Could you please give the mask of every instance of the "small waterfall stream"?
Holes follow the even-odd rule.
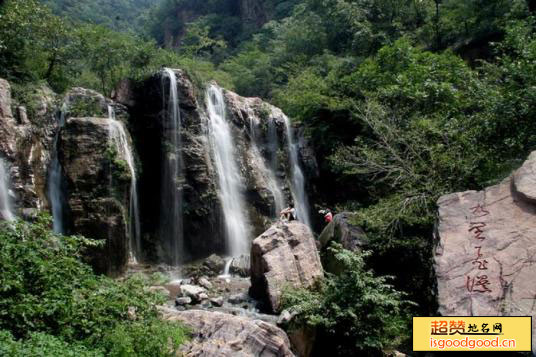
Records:
[[[226,119],[226,110],[222,90],[218,87],[214,85],[210,85],[207,90],[206,95],[206,102],[209,118],[209,139],[215,166],[217,171],[219,187],[219,196],[223,211],[228,252],[231,256],[235,257],[248,252],[249,246],[250,229],[243,192],[243,181],[236,161],[233,140],[230,126]]]
[[[15,215],[13,212],[10,195],[9,188],[10,181],[8,172],[2,159],[0,159],[0,219],[8,221],[11,221],[15,219]]]
[[[299,163],[298,150],[298,145],[294,140],[293,130],[289,119],[285,115],[285,125],[287,136],[288,151],[292,177],[292,182],[291,189],[298,220],[311,227],[309,212],[309,205],[307,196],[305,190],[305,178]]]
[[[265,178],[268,186],[267,188],[271,193],[274,198],[274,207],[273,218],[278,217],[279,213],[285,206],[285,198],[275,174],[276,167],[277,166],[271,163],[270,168],[267,166],[259,148],[259,136],[257,133],[257,126],[260,124],[255,121],[255,116],[251,114],[250,117],[250,130],[252,142],[252,149],[255,156],[259,158],[261,173]],[[277,149],[277,135],[275,139],[276,151]],[[271,150],[273,145],[270,141],[270,148]]]
[[[48,194],[52,212],[53,220],[53,229],[55,233],[63,234],[65,231],[64,221],[65,217],[64,207],[65,203],[65,185],[62,174],[62,167],[58,155],[58,144],[61,130],[65,124],[65,118],[68,108],[67,103],[64,103],[61,108],[59,115],[57,131],[54,138],[52,157],[48,175]]]
[[[131,257],[139,259],[141,256],[140,220],[139,213],[139,205],[137,187],[137,179],[133,153],[129,143],[125,128],[122,122],[116,120],[115,112],[112,106],[108,106],[109,120],[109,140],[111,144],[113,144],[119,156],[127,162],[131,177],[129,205],[129,225],[130,251]]]
[[[164,96],[164,107],[166,110],[166,119],[164,122],[164,129],[166,142],[163,149],[164,153],[164,160],[162,178],[161,203],[160,234],[168,251],[165,253],[170,255],[172,265],[179,265],[185,258],[184,253],[183,230],[182,203],[182,172],[183,164],[181,150],[182,150],[181,129],[181,123],[176,73],[171,69],[165,67],[162,85],[164,94],[166,87],[165,78],[169,80],[168,90],[169,94],[167,100]]]

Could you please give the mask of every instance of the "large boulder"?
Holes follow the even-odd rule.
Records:
[[[355,217],[355,213],[347,212],[342,212],[334,216],[332,221],[327,225],[318,238],[322,249],[327,248],[332,241],[341,244],[346,249],[353,251],[357,251],[364,248],[366,245],[366,236],[362,228],[352,222]]]
[[[438,200],[439,214],[438,240],[435,255],[435,269],[437,277],[439,312],[445,316],[458,316],[529,315],[535,318],[536,264],[533,257],[536,252],[536,206],[531,182],[536,182],[536,153],[532,153],[529,158],[517,172],[499,184],[480,191],[470,191],[445,195]]]
[[[324,274],[312,231],[305,225],[296,221],[290,222],[278,222],[253,241],[251,252],[251,282],[250,295],[266,303],[269,310],[276,312],[280,310],[282,290],[287,286],[308,288],[315,284],[318,280],[323,278]]]
[[[321,249],[321,259],[325,270],[332,273],[339,273],[342,268],[340,264],[335,258],[328,248],[331,244],[333,242],[339,243],[343,248],[354,252],[362,250],[366,247],[366,234],[361,228],[352,222],[355,217],[355,213],[347,212],[343,212],[334,216],[332,221],[326,226],[318,238]]]
[[[185,356],[196,357],[224,356],[235,357],[250,357],[254,356],[271,357],[289,357],[295,355],[291,352],[289,340],[284,331],[274,325],[258,320],[253,320],[224,313],[195,310],[184,311],[180,312],[169,308],[160,308],[164,320],[180,322],[193,331],[193,339],[180,348]]]

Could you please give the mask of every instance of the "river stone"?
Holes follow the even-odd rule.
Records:
[[[536,252],[536,205],[531,196],[533,191],[529,184],[536,181],[536,173],[531,169],[536,153],[532,153],[521,169],[501,183],[481,191],[469,191],[445,195],[438,200],[439,212],[438,243],[435,253],[435,266],[438,290],[439,313],[445,316],[491,316],[496,315],[533,316],[533,337],[536,313],[533,308],[536,300],[536,265],[533,257]]]
[[[180,348],[185,356],[208,357],[216,356],[243,357],[259,356],[266,357],[289,357],[295,355],[291,352],[289,339],[283,330],[271,324],[259,320],[255,320],[219,312],[213,312],[198,310],[178,311],[164,307],[160,308],[164,320],[180,322],[190,328],[194,334],[192,339]]]
[[[224,303],[224,298],[222,296],[218,296],[220,297],[212,298],[210,299],[210,303],[214,306],[218,307],[222,307]]]
[[[233,275],[234,274],[238,275],[242,277],[249,277],[250,273],[250,255],[245,254],[234,258],[233,259],[230,266],[230,271]]]
[[[202,294],[206,293],[205,292],[205,289],[201,287],[194,285],[181,285],[180,290],[182,295],[186,297],[190,297],[193,301],[194,302],[200,302],[202,299]]]
[[[253,241],[251,252],[251,282],[250,295],[266,303],[271,311],[277,312],[280,308],[282,290],[287,286],[308,288],[324,276],[320,259],[312,232],[306,225],[296,221],[291,222],[278,222]]]
[[[192,299],[189,297],[177,297],[175,300],[175,304],[179,306],[182,306],[187,305],[192,303]]]
[[[198,284],[203,287],[207,289],[208,290],[212,289],[213,286],[211,282],[205,277],[201,277],[198,281]]]

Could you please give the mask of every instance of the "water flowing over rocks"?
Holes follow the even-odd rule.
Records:
[[[523,166],[512,175],[499,184],[480,191],[469,191],[445,195],[438,200],[439,214],[438,240],[435,255],[435,269],[437,278],[439,313],[445,316],[491,316],[495,315],[514,316],[532,316],[535,321],[534,303],[536,287],[536,267],[533,256],[536,251],[536,205],[533,199],[534,188],[532,184],[536,179],[536,173],[533,169],[536,164],[536,152],[533,152]],[[533,321],[533,337],[535,333]]]
[[[172,309],[161,308],[161,312],[165,320],[180,322],[191,328],[194,334],[193,340],[180,348],[185,356],[227,356],[231,357],[240,356],[246,357],[255,356],[270,357],[268,356],[287,357],[294,356],[290,348],[290,342],[284,331],[274,325],[258,320],[253,320],[219,312],[211,312],[199,310],[192,310],[180,312]]]
[[[244,239],[246,248],[233,257],[223,234],[225,225],[217,172],[210,146],[208,114],[205,87],[191,81],[184,71],[175,69],[160,72],[142,82],[122,81],[114,93],[115,102],[92,90],[72,88],[62,99],[46,87],[36,88],[31,103],[20,103],[12,99],[10,85],[6,80],[0,80],[0,157],[5,163],[6,178],[10,179],[14,215],[27,217],[34,216],[38,210],[48,210],[54,214],[55,227],[59,233],[80,234],[105,241],[105,247],[90,253],[90,259],[97,271],[114,275],[125,271],[130,251],[135,250],[136,259],[146,262],[177,264],[169,245],[162,241],[180,239],[184,249],[180,259],[190,263],[214,253],[226,258],[232,273],[247,276],[249,272],[248,252],[251,240],[269,228],[278,217],[278,211],[299,196],[299,211],[308,210],[307,197],[302,194],[308,191],[307,181],[318,169],[300,129],[293,127],[281,110],[255,98],[245,98],[221,88],[222,106],[233,144],[232,153],[237,170],[243,178],[238,188],[244,199],[243,214],[250,220],[250,231]],[[161,216],[166,207],[162,206],[162,179],[165,163],[172,163],[182,156],[182,171],[169,180],[170,192],[181,191],[181,214],[175,218],[183,227],[183,239],[176,234],[161,236]],[[169,125],[170,81],[176,85],[176,100],[172,107],[177,113],[176,127]],[[165,135],[171,131],[181,134],[179,141],[170,152],[173,136]],[[299,193],[296,192],[296,165],[301,171]],[[220,263],[210,275],[221,274]]]
[[[253,297],[265,302],[269,310],[275,312],[280,310],[282,290],[287,286],[300,287],[310,287],[324,276],[322,267],[313,234],[307,226],[296,221],[290,222],[278,222],[253,241],[251,252],[251,286],[250,293]]]
[[[265,231],[277,217],[277,211],[282,205],[275,202],[289,202],[292,196],[291,186],[292,180],[287,141],[286,117],[280,110],[256,98],[244,98],[221,88],[219,111],[223,110],[233,143],[233,160],[243,180],[238,189],[245,199],[244,214],[249,220],[251,231],[249,240]],[[181,123],[180,129],[182,141],[181,151],[184,162],[184,171],[181,179],[175,183],[183,191],[183,207],[184,249],[188,261],[206,257],[210,252],[225,256],[231,253],[225,239],[225,221],[220,200],[218,174],[210,144],[209,129],[210,120],[205,89],[196,87],[183,70],[174,70],[177,82],[177,90]],[[140,201],[143,235],[148,237],[144,249],[152,259],[159,261],[167,255],[155,238],[158,234],[155,222],[161,210],[158,190],[160,179],[164,144],[161,140],[166,109],[162,104],[162,98],[168,95],[162,91],[162,72],[135,87],[135,105],[131,108],[134,140],[143,168],[139,182],[140,188]],[[305,172],[314,172],[316,168],[307,169],[303,163]],[[255,123],[255,136],[251,129],[251,122]],[[308,165],[317,165],[313,159]]]
[[[97,271],[110,274],[122,272],[128,259],[128,238],[130,187],[133,178],[127,164],[112,147],[109,141],[110,126],[114,124],[108,116],[108,105],[112,104],[98,93],[82,89],[75,89],[67,95],[69,105],[65,125],[61,129],[58,145],[58,155],[66,182],[68,213],[68,231],[97,239],[105,239],[105,247],[95,249],[90,255],[92,264]],[[125,110],[116,104],[114,104],[118,119],[125,118]]]

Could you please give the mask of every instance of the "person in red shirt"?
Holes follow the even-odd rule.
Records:
[[[324,217],[325,222],[329,224],[333,219],[333,215],[331,211],[328,209],[327,209],[325,214]]]

